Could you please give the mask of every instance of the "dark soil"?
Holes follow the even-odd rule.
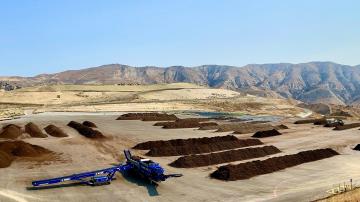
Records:
[[[326,119],[321,118],[323,119],[306,119],[295,121],[294,124],[308,124],[313,123],[313,124],[317,122],[320,122]]]
[[[29,123],[25,125],[25,132],[29,134],[31,137],[40,138],[44,138],[48,137],[47,135],[43,133],[39,127],[35,124],[31,122],[29,122]]]
[[[128,114],[124,114],[117,118],[117,120],[135,120],[152,121],[158,121],[175,120],[179,119],[174,115],[172,114],[158,113],[126,113]]]
[[[296,154],[275,157],[260,161],[260,160],[233,165],[231,164],[219,167],[216,171],[209,175],[213,178],[228,181],[247,179],[256,176],[274,172],[305,163],[319,160],[327,158],[334,156],[339,154],[337,152],[329,148],[323,149],[312,150],[300,152]]]
[[[281,133],[275,129],[271,130],[263,131],[260,131],[256,132],[252,137],[258,138],[262,138],[276,136],[281,135]]]
[[[242,128],[236,129],[234,132],[234,134],[241,134],[254,133],[258,131],[266,131],[275,129],[278,130],[284,129],[288,129],[288,127],[284,125],[273,126],[268,124],[255,124],[251,125],[246,125]]]
[[[85,126],[80,123],[73,121],[72,121],[68,123],[68,126],[74,128],[76,130],[82,135],[88,138],[94,138],[92,139],[100,138],[104,138],[104,135],[100,132],[89,127]]]
[[[281,152],[279,149],[273,146],[263,146],[265,147],[248,148],[235,150],[231,150],[222,152],[206,154],[202,155],[196,155],[184,156],[179,158],[173,162],[168,165],[179,168],[188,168],[206,166],[225,163],[250,159],[255,158],[263,157],[269,155],[275,154]]]
[[[360,123],[352,123],[350,124],[346,124],[341,126],[341,125],[335,127],[333,130],[344,130],[349,129],[356,128],[360,127]]]
[[[146,155],[151,156],[174,156],[187,155],[194,154],[209,153],[219,151],[232,149],[251,146],[264,144],[262,142],[256,139],[241,139],[243,140],[236,139],[238,140],[227,141],[223,141],[215,142],[204,144],[193,144],[189,143],[185,145],[181,146],[172,146],[152,148]]]
[[[97,125],[95,123],[88,121],[84,121],[82,124],[85,126],[93,128],[97,128]]]
[[[176,146],[182,146],[200,144],[206,144],[220,142],[232,141],[236,141],[239,139],[232,135],[228,135],[226,136],[206,137],[200,138],[180,139],[165,140],[153,141],[149,141],[137,144],[137,145],[132,148],[136,149],[145,150],[149,150],[155,148],[163,147]]]
[[[282,124],[277,126],[274,128],[278,130],[289,129],[289,127],[285,125]]]
[[[15,139],[22,135],[21,127],[18,126],[13,124],[8,124],[10,125],[5,126],[0,134],[0,138],[13,139]]]
[[[333,122],[335,123],[328,123],[323,126],[326,127],[335,127],[342,126],[344,125],[338,122]]]
[[[156,126],[164,126],[161,128],[167,129],[186,128],[197,128],[204,127],[217,126],[218,124],[214,122],[204,122],[210,120],[207,118],[188,118],[186,119],[179,119],[175,121],[167,122],[158,122],[153,125]]]
[[[326,119],[320,119],[316,121],[315,120],[314,125],[326,125],[327,123]]]
[[[52,153],[51,151],[39,146],[30,144],[22,141],[6,141],[4,142],[0,142],[0,168],[2,168],[10,166],[15,157],[38,157],[42,155]]]
[[[353,149],[354,150],[360,151],[360,144],[356,145]]]
[[[49,125],[43,129],[47,132],[45,133],[49,134],[50,136],[57,137],[68,137],[68,135],[62,130],[56,126],[54,125]]]

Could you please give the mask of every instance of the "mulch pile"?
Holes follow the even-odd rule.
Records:
[[[84,121],[82,124],[85,126],[93,128],[97,128],[97,125],[95,123],[88,121]]]
[[[169,122],[158,122],[153,125],[156,126],[162,126],[162,128],[167,129],[186,128],[197,128],[211,126],[217,126],[218,124],[214,122],[204,122],[210,120],[207,118],[188,118],[186,119],[179,119],[175,121]]]
[[[2,168],[10,166],[15,157],[38,157],[42,155],[52,153],[51,151],[39,146],[30,144],[22,141],[3,141],[5,142],[0,142],[0,168]]]
[[[184,155],[197,154],[214,152],[219,151],[232,149],[251,146],[264,144],[262,142],[257,139],[236,139],[238,140],[226,141],[221,141],[204,144],[198,143],[189,143],[185,145],[181,146],[166,146],[154,148],[150,149],[150,151],[145,155],[157,157],[162,156],[175,156]]]
[[[50,136],[57,137],[68,137],[68,135],[62,130],[56,126],[54,125],[49,125],[43,129],[47,132],[45,133],[49,134]]]
[[[234,150],[225,151],[221,152],[201,155],[197,155],[183,156],[179,158],[173,162],[168,165],[179,168],[188,168],[206,166],[225,163],[244,160],[249,159],[263,157],[269,155],[275,154],[281,152],[279,149],[273,146],[265,146],[263,147],[249,148]]]
[[[355,128],[360,127],[360,123],[352,123],[350,124],[346,124],[337,126],[332,130],[343,130]]]
[[[159,113],[126,113],[128,114],[124,114],[117,118],[116,120],[134,120],[151,121],[166,121],[175,120],[179,119],[173,114]]]
[[[360,151],[360,144],[356,145],[353,149],[354,150]]]
[[[85,126],[80,123],[73,121],[72,121],[68,123],[68,126],[73,128],[79,132],[82,135],[88,138],[94,138],[92,139],[100,138],[104,138],[105,136],[100,132],[89,127]]]
[[[252,137],[259,138],[263,138],[268,137],[281,135],[281,133],[275,129],[271,129],[273,130],[260,131],[256,132]]]
[[[284,125],[281,125],[273,126],[269,124],[255,124],[251,125],[245,125],[241,128],[236,129],[234,132],[234,134],[241,134],[254,133],[258,131],[266,131],[275,129],[277,130],[288,129],[288,127]]]
[[[207,137],[199,138],[179,139],[166,140],[150,141],[140,143],[134,146],[133,149],[144,150],[149,150],[155,148],[165,147],[174,146],[182,146],[200,144],[206,144],[219,142],[234,141],[238,140],[238,138],[232,135],[229,135],[225,136]]]
[[[337,152],[329,148],[323,149],[312,150],[300,152],[296,154],[275,157],[260,161],[260,160],[233,165],[231,164],[219,167],[216,171],[210,174],[211,177],[221,180],[228,181],[247,179],[256,176],[260,175],[274,172],[305,163],[319,160],[327,158],[334,156],[339,154]]]
[[[327,120],[322,118],[320,119],[306,119],[295,121],[294,124],[307,124],[314,123],[312,124],[316,123],[320,123],[324,121],[325,121]]]
[[[44,138],[48,137],[47,135],[43,133],[39,127],[35,124],[31,122],[29,122],[29,123],[25,125],[25,132],[29,134],[31,137],[40,138]]]
[[[9,124],[9,125],[3,127],[3,129],[1,133],[0,134],[0,138],[13,139],[15,139],[22,135],[21,127],[13,124]]]

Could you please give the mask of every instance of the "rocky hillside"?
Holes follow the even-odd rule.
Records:
[[[159,67],[133,67],[124,65],[114,64],[79,70],[74,70],[53,74],[45,74],[27,78],[19,77],[14,77],[0,78],[0,80],[10,81],[24,86],[28,85],[43,84],[54,84],[58,83],[65,84],[144,84],[162,83],[186,82],[199,84],[217,88],[226,88],[264,96],[292,98],[310,103],[351,104],[360,104],[360,66],[349,66],[327,62],[310,62],[312,63],[292,64],[283,63],[277,64],[254,64],[241,67],[214,65],[208,65],[193,67],[174,66],[165,68]]]

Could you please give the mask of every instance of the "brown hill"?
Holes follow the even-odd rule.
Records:
[[[360,69],[356,66],[349,66],[337,64],[329,62],[310,62],[312,63],[292,64],[283,63],[277,64],[249,65],[242,67],[211,65],[207,65],[189,68],[180,66],[175,66],[166,68],[154,67],[133,67],[125,65],[114,64],[80,70],[72,70],[54,74],[44,74],[33,77],[26,78],[20,77],[0,77],[0,80],[7,80],[21,85],[50,84],[58,83],[61,84],[147,84],[162,83],[185,82],[206,85],[212,87],[233,89],[265,96],[277,96],[287,98],[292,98],[309,103],[318,103],[320,102],[334,104],[350,104],[354,102],[358,103],[360,90]]]

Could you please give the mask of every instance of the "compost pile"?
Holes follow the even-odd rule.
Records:
[[[29,122],[29,123],[25,125],[25,132],[29,134],[31,137],[40,138],[44,138],[48,137],[47,135],[43,133],[39,127],[35,124],[31,122]]]
[[[128,114],[124,114],[117,118],[116,120],[134,120],[151,121],[166,121],[175,120],[179,119],[173,114],[159,113],[126,113]]]
[[[265,146],[263,147],[249,148],[234,150],[225,151],[221,152],[201,155],[196,155],[184,156],[179,158],[173,162],[168,165],[179,168],[188,168],[205,166],[225,163],[244,160],[249,159],[263,157],[269,155],[275,154],[281,152],[279,149],[273,146]]]
[[[256,132],[252,137],[258,138],[262,138],[276,136],[281,135],[281,133],[275,129],[271,129],[273,130],[260,131]]]
[[[48,126],[44,128],[44,129],[48,135],[55,137],[68,137],[68,135],[62,130],[56,126],[54,125],[48,125]]]
[[[13,124],[9,124],[9,125],[3,127],[3,129],[1,133],[0,134],[0,138],[11,139],[15,139],[22,135],[21,127]]]
[[[357,145],[353,148],[353,150],[360,151],[360,144]]]
[[[175,121],[171,122],[159,122],[154,124],[154,126],[162,126],[162,128],[167,129],[186,128],[198,128],[208,126],[217,126],[218,124],[214,122],[204,122],[210,120],[206,118],[188,118],[186,119],[179,119]]]
[[[3,141],[5,142],[0,142],[0,168],[2,168],[10,166],[13,160],[17,157],[38,157],[43,155],[46,154],[52,153],[51,151],[39,146],[30,144],[22,141]]]
[[[234,132],[234,134],[241,134],[254,133],[258,131],[266,131],[275,129],[278,130],[284,129],[288,129],[288,127],[284,125],[273,126],[268,124],[255,124],[251,125],[246,125],[241,128],[236,129]]]
[[[275,157],[260,161],[260,160],[233,165],[231,164],[219,167],[216,171],[210,174],[211,177],[221,180],[229,181],[247,179],[256,176],[260,175],[274,172],[305,163],[319,160],[327,158],[334,156],[339,154],[337,152],[329,148],[323,149],[312,150],[300,152],[296,154]]]
[[[92,139],[100,138],[104,138],[105,136],[99,131],[93,129],[89,127],[85,126],[80,123],[73,121],[72,121],[68,123],[68,126],[74,128],[76,130],[82,135],[88,138],[94,138]]]
[[[97,125],[95,123],[88,121],[84,121],[82,124],[85,126],[93,128],[97,128]]]
[[[326,119],[322,118],[320,119],[306,119],[295,121],[294,124],[307,124],[314,123],[312,124],[316,123],[320,123],[324,121],[326,121]]]
[[[346,124],[337,126],[332,130],[345,130],[349,129],[356,128],[360,127],[360,123],[352,123],[350,124]]]
[[[207,153],[218,151],[251,146],[264,144],[260,140],[256,139],[238,139],[234,136],[227,135],[229,136],[223,136],[199,138],[181,139],[177,139],[165,141],[152,141],[141,143],[135,146],[134,149],[141,149],[150,150],[145,155],[152,156],[174,156],[194,154]]]

